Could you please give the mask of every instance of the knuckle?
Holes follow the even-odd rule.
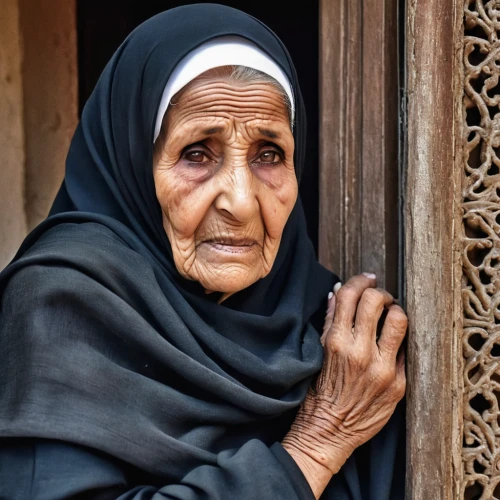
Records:
[[[350,356],[350,362],[353,366],[357,368],[357,369],[364,370],[370,365],[371,359],[364,351],[354,351]]]
[[[386,319],[386,323],[388,323],[388,326],[399,331],[403,331],[403,332],[407,329],[408,323],[408,319],[405,313],[401,310],[395,309],[391,309],[388,313]]]
[[[357,295],[356,291],[353,287],[347,286],[343,286],[345,287],[341,287],[337,294],[337,300],[339,304],[349,302],[355,301],[357,299]]]
[[[384,368],[380,370],[378,376],[378,381],[379,379],[381,385],[386,388],[392,385],[395,381],[396,369],[394,366],[385,366]]]
[[[406,390],[406,379],[402,376],[397,382],[395,388],[395,393],[398,400],[400,400],[404,397]]]
[[[331,330],[327,336],[325,340],[325,346],[327,350],[333,353],[334,352],[338,352],[342,350],[342,346],[340,345],[339,336],[334,333],[336,332]]]
[[[324,347],[327,351],[331,352],[335,352],[336,350],[336,344],[335,339],[333,339],[331,335],[328,335],[325,340]]]
[[[367,288],[363,293],[364,298],[369,304],[374,305],[379,305],[383,303],[385,298],[383,292],[377,289],[371,288]]]

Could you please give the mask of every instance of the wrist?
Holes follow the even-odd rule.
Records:
[[[307,482],[315,498],[319,499],[331,479],[333,474],[329,468],[317,462],[304,452],[291,436],[286,436],[282,443],[283,448],[285,449],[298,466]]]
[[[337,473],[352,453],[353,451],[349,446],[340,446],[333,440],[323,443],[324,440],[316,440],[307,435],[300,433],[296,433],[292,428],[283,440],[282,444],[292,457],[297,457],[297,460],[304,463],[308,467],[313,467],[315,472],[320,473],[321,477],[327,475],[326,470],[330,477]]]
[[[292,442],[312,459],[325,466],[331,470],[334,475],[340,468],[358,445],[356,443],[356,437],[343,425],[343,420],[330,410],[325,410],[314,400],[312,405],[306,398],[295,419],[286,438]]]

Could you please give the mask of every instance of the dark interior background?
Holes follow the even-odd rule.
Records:
[[[297,68],[301,88],[304,98],[308,115],[308,138],[305,174],[300,187],[300,192],[306,215],[309,235],[317,252],[319,199],[318,192],[318,14],[318,1],[302,2],[272,2],[268,0],[219,0],[219,3],[240,9],[257,18],[267,25],[280,37],[287,47]],[[164,10],[193,2],[169,0],[79,0],[77,10],[79,69],[79,106],[80,112],[91,93],[104,67],[120,44],[135,27],[150,17]]]

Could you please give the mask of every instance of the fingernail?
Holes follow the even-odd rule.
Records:
[[[333,292],[329,292],[328,297],[328,301],[329,299],[330,301],[333,296]]]
[[[376,279],[376,275],[373,273],[369,273],[363,272],[362,274],[368,278],[371,279]]]
[[[341,282],[337,282],[334,286],[333,288],[333,292],[336,294],[340,288],[341,288],[342,284]]]

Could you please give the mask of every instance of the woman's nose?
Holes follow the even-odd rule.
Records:
[[[259,206],[256,195],[256,183],[250,168],[246,165],[232,167],[223,177],[220,192],[215,202],[215,208],[220,211],[226,212],[239,222],[246,222],[252,218],[258,210]]]

